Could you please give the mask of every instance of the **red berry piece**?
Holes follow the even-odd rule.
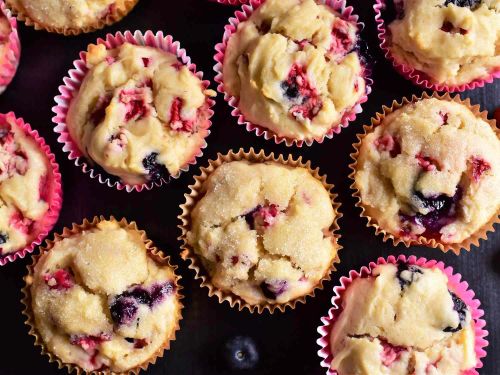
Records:
[[[350,29],[350,25],[347,21],[337,18],[334,23],[332,31],[332,41],[330,47],[329,52],[336,55],[344,56],[348,53],[354,48],[356,44],[356,40],[351,38],[349,33]]]
[[[421,153],[420,153],[416,155],[416,157],[418,164],[426,171],[432,171],[439,170],[441,169],[439,164],[438,161],[431,157],[425,156]]]
[[[90,115],[90,119],[92,123],[96,126],[98,125],[104,120],[106,112],[106,109],[109,105],[112,99],[112,95],[101,95],[98,99],[91,114]]]
[[[102,333],[98,336],[84,335],[72,335],[70,338],[70,342],[72,345],[76,345],[80,346],[84,350],[89,353],[93,353],[98,345],[106,341],[111,340],[111,335],[107,333]]]
[[[112,56],[108,56],[105,58],[105,62],[106,61],[108,65],[111,65],[116,62],[116,59]]]
[[[149,67],[149,66],[151,62],[151,58],[145,57],[143,57],[142,60],[144,67]]]
[[[73,278],[70,272],[64,269],[58,269],[53,273],[44,275],[44,282],[48,285],[50,289],[53,289],[61,291],[69,289],[74,286]]]
[[[393,363],[398,360],[401,355],[402,352],[406,351],[406,348],[400,346],[396,346],[391,344],[387,341],[382,339],[380,339],[381,344],[383,348],[381,355],[381,359],[384,366],[388,367]]]
[[[491,169],[491,165],[488,162],[481,158],[477,157],[472,157],[470,161],[471,167],[471,172],[473,180],[477,183],[480,179],[482,175],[486,172]]]
[[[389,152],[391,157],[393,158],[400,154],[401,152],[401,147],[398,141],[394,137],[387,133],[385,134],[374,141],[374,144],[379,152],[383,152],[385,151]]]
[[[124,104],[126,108],[125,119],[126,122],[132,120],[136,121],[149,114],[149,106],[146,101],[144,88],[137,88],[133,89],[121,90],[119,97],[120,102]]]
[[[16,211],[11,217],[9,223],[19,231],[25,234],[31,233],[33,222],[30,218],[25,218],[21,212],[20,211]]]
[[[439,114],[440,117],[442,121],[442,125],[447,125],[448,123],[449,114],[445,112],[440,111]]]
[[[267,280],[263,282],[262,282],[260,286],[263,293],[266,298],[271,299],[275,299],[280,295],[285,292],[288,288],[288,282],[285,280]]]
[[[182,118],[181,113],[184,102],[182,98],[176,97],[172,103],[170,113],[171,117],[170,118],[170,126],[173,130],[187,132],[191,133],[195,132],[195,121],[191,120],[186,120]]]

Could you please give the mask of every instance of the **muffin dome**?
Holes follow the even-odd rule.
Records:
[[[396,61],[413,68],[424,73],[432,82],[452,86],[464,84],[490,76],[492,72],[500,69],[500,2],[496,0],[474,0],[468,1],[446,0],[408,0],[402,1],[389,0],[395,3],[397,18],[389,24],[390,35],[389,40],[389,48]]]
[[[28,278],[36,331],[41,337],[48,350],[66,364],[74,364],[88,371],[109,369],[114,372],[127,372],[155,358],[173,336],[180,318],[180,304],[176,290],[177,278],[172,267],[159,261],[149,253],[140,232],[113,221],[102,221],[88,229],[56,241],[49,251],[43,253],[34,268],[33,274]]]
[[[347,287],[342,298],[342,310],[331,328],[330,346],[333,357],[331,368],[341,375],[360,374],[414,374],[459,375],[476,365],[474,321],[471,317],[470,307],[453,291],[449,289],[447,276],[439,269],[399,263],[380,265],[374,268],[370,276],[356,279]]]
[[[267,129],[278,136],[299,140],[319,138],[342,122],[344,114],[352,109],[365,94],[364,68],[356,51],[359,31],[356,23],[346,20],[328,6],[318,4],[313,0],[267,0],[255,10],[249,19],[238,24],[237,31],[229,38],[223,64],[224,90],[239,100],[238,107],[248,121]]]
[[[416,240],[421,236],[428,240],[433,239],[441,243],[458,244],[466,240],[499,214],[500,202],[498,192],[500,188],[500,143],[497,133],[490,124],[474,113],[465,105],[454,101],[429,98],[405,105],[386,116],[379,125],[371,129],[361,142],[354,177],[354,187],[359,191],[361,205],[378,226],[398,238]]]
[[[272,162],[262,163],[252,163],[245,161],[234,161],[223,164],[214,171],[202,185],[202,197],[191,212],[191,229],[187,234],[187,240],[204,264],[213,285],[228,294],[234,294],[250,305],[275,304],[285,303],[296,298],[309,294],[329,271],[339,248],[331,231],[336,216],[329,193],[318,179],[312,176],[307,169],[298,167],[293,168]]]

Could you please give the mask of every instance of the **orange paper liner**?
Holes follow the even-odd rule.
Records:
[[[314,297],[316,292],[324,288],[323,283],[331,279],[331,273],[336,270],[335,263],[341,263],[337,253],[343,248],[338,242],[341,236],[337,233],[339,229],[338,220],[343,216],[339,211],[340,203],[336,202],[338,195],[333,192],[334,185],[327,183],[327,176],[319,174],[319,168],[313,169],[310,161],[304,162],[301,157],[295,160],[291,154],[286,159],[283,155],[267,154],[262,150],[256,152],[252,147],[248,152],[241,148],[237,151],[231,151],[225,155],[218,152],[216,160],[209,160],[208,166],[200,168],[201,174],[194,177],[194,184],[189,186],[189,193],[185,194],[186,202],[180,206],[182,212],[178,217],[182,223],[178,226],[182,233],[178,239],[183,242],[181,255],[183,259],[190,261],[189,268],[195,271],[195,279],[201,280],[201,286],[207,288],[210,297],[215,296],[221,304],[226,300],[231,307],[237,307],[240,312],[246,308],[251,313],[256,312],[260,314],[266,311],[272,314],[277,310],[284,312],[287,308],[294,309],[298,303],[305,303],[308,296]],[[225,163],[242,160],[255,163],[264,162],[272,162],[293,167],[301,167],[307,169],[311,175],[320,181],[329,193],[335,215],[334,221],[329,229],[337,251],[330,268],[325,274],[316,287],[307,294],[282,304],[249,304],[240,297],[228,291],[221,290],[213,285],[199,257],[187,240],[187,234],[191,227],[191,212],[203,195],[201,191],[204,183],[212,172]]]
[[[367,227],[374,227],[376,235],[383,235],[383,241],[392,240],[395,247],[402,242],[407,248],[413,245],[419,245],[434,248],[438,248],[445,253],[451,251],[457,255],[459,255],[462,248],[469,252],[472,245],[478,247],[480,239],[486,240],[488,232],[494,232],[494,224],[499,223],[499,214],[494,215],[489,221],[467,239],[459,243],[446,243],[420,236],[415,239],[404,239],[394,235],[379,226],[377,220],[367,214],[366,209],[362,201],[360,192],[356,187],[355,179],[354,177],[357,170],[357,161],[361,144],[364,138],[377,126],[379,126],[387,115],[408,104],[414,103],[424,99],[435,98],[441,100],[452,101],[464,105],[468,108],[477,116],[489,124],[499,137],[500,132],[496,125],[495,120],[488,119],[486,110],[481,112],[479,105],[472,105],[469,99],[462,100],[458,95],[452,96],[448,93],[440,94],[433,92],[431,96],[425,92],[419,97],[414,95],[408,100],[405,96],[399,104],[395,99],[390,107],[382,106],[382,112],[376,113],[375,117],[371,117],[371,125],[363,125],[364,134],[357,134],[358,142],[354,144],[355,152],[350,154],[353,161],[349,166],[352,171],[348,177],[354,182],[350,186],[353,191],[353,196],[357,199],[356,206],[362,208],[361,216],[368,220]]]
[[[33,256],[33,263],[27,266],[28,274],[24,277],[25,285],[22,290],[24,296],[20,302],[24,305],[23,314],[26,318],[25,324],[29,327],[29,334],[35,338],[35,346],[40,346],[42,354],[49,356],[49,362],[53,362],[57,363],[59,369],[66,368],[69,373],[84,374],[109,375],[118,373],[114,372],[109,369],[103,370],[87,371],[75,364],[63,362],[47,348],[42,338],[37,331],[34,317],[32,309],[32,302],[30,288],[33,280],[34,268],[41,256],[52,249],[55,243],[63,239],[68,238],[95,227],[99,222],[107,220],[102,214],[100,217],[95,216],[91,221],[84,219],[82,224],[77,224],[73,223],[71,228],[64,227],[62,234],[55,234],[54,240],[47,240],[45,246],[40,247],[40,253]],[[169,349],[171,342],[176,341],[176,333],[180,328],[179,324],[182,319],[182,310],[184,305],[179,301],[185,297],[179,292],[184,288],[179,283],[181,277],[176,274],[175,285],[177,304],[178,302],[176,325],[170,336],[166,339],[164,343],[148,360],[137,366],[118,374],[137,374],[142,370],[146,370],[151,364],[155,364],[158,358],[163,357],[165,351]],[[154,259],[157,263],[170,266],[174,271],[179,267],[170,264],[170,257],[164,255],[159,249],[155,247],[152,241],[148,239],[145,231],[138,229],[137,224],[133,221],[129,223],[124,217],[119,221],[112,216],[108,219],[110,221],[117,222],[122,228],[139,232],[143,241],[149,256]]]
[[[139,0],[124,0],[124,8],[117,8],[111,9],[105,17],[96,19],[94,24],[81,27],[59,27],[43,24],[33,19],[27,14],[23,12],[23,9],[16,6],[13,0],[6,0],[7,5],[14,15],[16,16],[18,20],[23,22],[28,26],[33,26],[35,30],[45,30],[52,33],[58,33],[66,36],[77,35],[92,32],[103,28],[103,27],[111,25],[119,21],[127,15],[135,6]]]

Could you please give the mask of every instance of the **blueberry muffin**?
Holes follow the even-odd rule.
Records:
[[[187,234],[187,241],[209,274],[211,284],[227,295],[237,296],[249,305],[260,305],[283,304],[311,293],[331,269],[339,248],[332,232],[336,215],[330,195],[320,180],[314,178],[306,168],[291,167],[273,162],[252,163],[247,161],[232,161],[221,165],[204,181],[200,192],[202,196],[190,213],[191,227]]]
[[[498,216],[500,205],[500,143],[497,130],[463,104],[455,101],[435,98],[427,98],[405,105],[382,118],[380,125],[371,128],[361,141],[354,177],[354,188],[358,190],[365,213],[383,230],[398,238],[410,241],[417,241],[423,237],[424,242],[432,239],[442,244],[461,244]]]
[[[228,41],[223,64],[223,78],[225,91],[239,100],[239,108],[247,120],[268,130],[280,137],[298,140],[321,138],[333,128],[340,126],[344,116],[366,95],[363,64],[357,51],[359,29],[356,23],[345,19],[330,7],[311,0],[266,0],[246,21],[239,23],[237,30]]]
[[[2,2],[0,2],[0,93],[3,92],[11,81],[16,71],[19,62],[20,46],[15,20]]]
[[[139,0],[6,0],[7,5],[22,19],[28,19],[30,24],[34,24],[39,28],[43,28],[48,31],[66,34],[78,34],[82,32],[89,32],[118,21],[126,15],[136,4]]]
[[[390,32],[388,43],[392,55],[398,63],[409,66],[416,70],[424,73],[432,83],[454,86],[468,83],[478,79],[488,78],[492,72],[500,70],[500,2],[496,0],[394,0],[396,19],[389,23],[388,27]]]
[[[38,235],[42,226],[41,222],[49,210],[49,203],[51,199],[51,185],[53,181],[53,174],[48,157],[33,138],[17,125],[15,118],[9,115],[0,115],[0,257],[4,257],[24,248],[32,243]]]
[[[471,316],[471,308],[449,287],[447,276],[438,268],[426,268],[404,263],[380,265],[373,269],[370,276],[356,279],[347,287],[342,297],[342,310],[333,325],[330,337],[330,346],[333,357],[330,368],[340,375],[411,374],[458,375],[476,366],[474,321]]]
[[[204,90],[203,82],[172,54],[156,48],[139,46],[126,43],[114,49],[107,50],[104,45],[90,45],[86,58],[89,69],[77,94],[70,103],[66,122],[71,137],[85,157],[95,162],[107,172],[117,177],[126,184],[133,185],[159,181],[176,175],[194,159],[204,145],[210,123],[207,96],[213,94],[211,90]]]
[[[126,373],[154,359],[174,336],[180,317],[181,306],[177,289],[177,278],[172,267],[165,261],[153,257],[140,232],[130,226],[114,221],[100,221],[83,230],[57,239],[49,251],[43,252],[27,278],[32,310],[36,334],[40,336],[46,349],[64,363],[78,366],[86,371],[103,370]]]

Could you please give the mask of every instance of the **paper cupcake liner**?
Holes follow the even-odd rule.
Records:
[[[54,240],[47,240],[45,246],[40,248],[40,254],[34,255],[32,264],[27,266],[28,274],[24,277],[25,285],[22,290],[23,296],[21,303],[24,305],[23,314],[26,318],[25,323],[29,328],[29,334],[35,338],[35,346],[41,347],[42,355],[48,355],[50,363],[55,362],[59,369],[66,368],[69,373],[76,372],[76,374],[94,374],[105,375],[118,374],[108,369],[104,370],[87,371],[74,364],[62,362],[58,357],[50,352],[36,328],[36,324],[32,309],[32,302],[30,289],[33,280],[34,268],[42,255],[51,250],[56,242],[83,232],[95,227],[99,222],[107,220],[104,216],[94,217],[91,222],[84,218],[82,225],[73,223],[71,228],[64,227],[62,234],[55,234]],[[176,333],[180,328],[180,322],[182,319],[182,310],[184,307],[181,301],[184,297],[180,292],[183,288],[179,283],[182,277],[176,274],[175,284],[176,296],[179,306],[177,312],[176,325],[170,337],[168,337],[164,343],[148,360],[137,366],[119,374],[138,374],[141,370],[145,370],[151,365],[156,363],[157,359],[162,357],[169,348],[171,343],[176,340]],[[165,256],[153,243],[147,236],[145,231],[139,229],[134,221],[129,223],[124,217],[119,221],[112,216],[108,220],[118,223],[123,228],[139,232],[150,257],[160,264],[167,265],[175,272],[178,267],[171,264],[169,256]]]
[[[459,297],[464,301],[471,311],[471,316],[474,322],[475,340],[475,350],[477,361],[474,368],[462,372],[463,375],[479,375],[477,369],[483,366],[481,359],[487,355],[485,349],[488,345],[488,341],[484,338],[489,334],[485,329],[486,323],[482,318],[485,312],[480,308],[480,301],[475,298],[475,294],[469,287],[468,283],[462,280],[461,274],[454,272],[453,268],[435,260],[427,260],[425,257],[417,258],[413,255],[408,257],[400,254],[397,258],[391,255],[386,259],[379,257],[376,262],[370,262],[368,266],[363,266],[359,271],[351,270],[348,277],[340,277],[340,285],[333,288],[334,295],[331,300],[333,307],[329,308],[328,315],[321,317],[322,324],[318,327],[317,332],[321,335],[317,342],[320,347],[318,354],[321,359],[321,366],[327,368],[326,375],[338,375],[337,371],[331,369],[331,363],[333,359],[330,344],[330,335],[334,325],[342,310],[342,298],[346,290],[355,279],[369,276],[377,265],[394,264],[398,262],[402,262],[426,268],[438,268],[448,277],[448,287]]]
[[[23,258],[28,254],[33,252],[35,247],[41,244],[42,242],[57,222],[62,205],[63,195],[62,189],[61,176],[55,157],[50,148],[36,130],[32,130],[31,126],[21,118],[17,118],[13,112],[5,114],[0,114],[0,122],[11,121],[28,135],[36,142],[40,149],[46,156],[48,160],[48,177],[47,181],[48,187],[48,201],[49,209],[41,219],[35,222],[34,230],[36,234],[35,239],[27,246],[22,249],[0,256],[0,267],[19,258]]]
[[[21,46],[18,34],[17,23],[16,19],[12,16],[10,11],[6,7],[4,2],[0,0],[0,10],[10,23],[11,31],[8,36],[8,40],[5,44],[4,60],[0,66],[0,94],[3,93],[12,80],[18,68],[21,50]]]
[[[237,6],[241,5],[246,4],[250,1],[248,0],[210,0],[208,1],[215,2],[216,2],[220,4]]]
[[[349,125],[349,123],[355,120],[357,115],[363,111],[361,105],[368,100],[368,96],[371,92],[371,86],[373,82],[369,77],[370,71],[366,64],[366,62],[362,63],[364,70],[363,74],[366,86],[365,91],[365,95],[349,110],[344,113],[339,124],[335,124],[327,133],[321,136],[302,140],[295,139],[278,135],[269,129],[260,125],[250,122],[238,107],[239,103],[239,98],[231,95],[224,89],[223,68],[223,64],[228,43],[230,38],[237,30],[238,25],[242,22],[246,21],[251,15],[265,0],[249,0],[247,5],[243,5],[242,9],[236,12],[234,17],[229,19],[225,29],[222,42],[215,46],[216,53],[214,57],[216,64],[214,67],[216,74],[215,80],[218,85],[217,91],[224,95],[224,99],[233,109],[231,113],[237,119],[237,123],[244,126],[248,132],[253,132],[258,136],[262,136],[267,140],[273,139],[276,144],[284,143],[288,146],[296,145],[301,148],[303,144],[310,146],[315,142],[322,143],[325,138],[331,139],[335,134],[339,134],[341,130]],[[346,0],[317,0],[317,2],[328,6],[340,14],[343,19],[357,24],[360,34],[364,27],[363,23],[359,22],[359,17],[354,14],[354,10],[352,6],[346,7]]]
[[[56,106],[51,109],[55,114],[52,120],[56,124],[54,131],[59,134],[58,142],[63,144],[63,151],[68,153],[68,157],[76,166],[81,168],[84,174],[88,174],[92,179],[96,179],[102,184],[129,192],[134,191],[151,190],[154,186],[159,187],[173,179],[177,179],[182,172],[188,171],[190,165],[196,164],[196,158],[203,155],[203,150],[207,145],[206,140],[202,145],[192,156],[185,166],[180,169],[176,175],[172,175],[167,179],[163,179],[159,182],[151,182],[134,185],[126,184],[118,180],[118,178],[107,173],[95,163],[87,159],[79,149],[77,144],[71,137],[66,123],[66,119],[70,103],[78,92],[86,74],[89,70],[86,65],[86,58],[87,52],[81,51],[80,59],[73,61],[74,69],[69,70],[68,75],[63,79],[64,85],[59,86],[60,95],[55,97]],[[173,40],[173,36],[165,35],[160,31],[155,34],[151,31],[142,32],[136,30],[133,35],[129,30],[123,33],[118,31],[115,35],[107,34],[104,40],[99,38],[96,44],[104,44],[107,49],[113,49],[127,42],[132,44],[157,48],[176,55],[183,64],[202,81],[203,90],[207,90],[210,84],[209,80],[203,80],[203,72],[196,70],[196,66],[187,55],[185,50],[181,48],[179,42]],[[210,134],[211,118],[214,113],[212,109],[216,101],[207,96],[205,105],[206,117],[205,123],[200,126],[200,133],[205,139]]]
[[[127,15],[135,6],[139,0],[124,0],[124,9],[115,9],[107,14],[105,18],[97,18],[94,24],[81,27],[57,27],[41,23],[33,19],[27,14],[23,13],[23,9],[18,8],[12,0],[6,0],[6,3],[18,20],[23,22],[28,26],[33,26],[35,30],[45,30],[49,32],[62,34],[66,36],[77,35],[92,32],[103,28],[103,27],[111,25],[119,21]]]
[[[316,292],[323,289],[323,282],[331,280],[331,273],[336,270],[335,264],[340,262],[338,252],[343,248],[339,244],[340,234],[336,233],[339,229],[338,221],[343,215],[339,211],[340,205],[337,201],[338,195],[333,192],[334,185],[327,183],[327,176],[319,174],[319,168],[313,169],[310,161],[304,162],[301,157],[295,160],[291,154],[286,158],[281,155],[276,156],[272,153],[268,155],[262,150],[256,152],[252,147],[248,152],[241,148],[237,151],[231,151],[226,154],[217,153],[217,159],[208,161],[209,165],[200,169],[201,174],[194,176],[194,184],[189,186],[189,193],[185,194],[186,202],[180,206],[181,213],[178,217],[181,223],[178,227],[181,231],[181,235],[178,239],[183,242],[181,255],[183,259],[190,261],[189,268],[195,271],[195,279],[201,280],[201,287],[206,287],[210,297],[215,296],[221,304],[226,300],[231,307],[237,307],[239,311],[247,309],[252,313],[256,312],[260,314],[266,310],[271,314],[278,310],[283,313],[287,307],[294,309],[298,303],[305,303],[308,296],[314,297]],[[313,177],[320,181],[329,193],[335,214],[335,218],[330,228],[331,235],[336,247],[337,253],[330,268],[312,291],[308,294],[282,304],[263,304],[253,305],[248,303],[238,296],[228,291],[223,291],[214,286],[199,257],[187,240],[187,234],[191,227],[191,212],[203,195],[201,190],[205,181],[221,165],[229,162],[242,160],[253,162],[272,162],[293,167],[301,167],[307,169]]]
[[[437,83],[433,83],[431,78],[425,73],[415,69],[409,65],[398,61],[394,56],[390,50],[390,32],[385,23],[382,13],[386,7],[386,1],[394,1],[392,0],[375,0],[374,8],[380,46],[386,59],[391,62],[394,68],[398,73],[418,86],[428,89],[437,91],[456,92],[462,92],[466,90],[471,90],[479,87],[483,87],[486,83],[490,83],[496,78],[500,78],[500,67],[492,71],[488,76],[476,79],[468,83],[457,85],[449,85]]]
[[[361,194],[355,185],[355,175],[357,168],[357,161],[362,141],[376,126],[380,125],[387,115],[408,104],[414,103],[424,99],[434,98],[442,100],[452,101],[466,106],[473,112],[475,116],[480,118],[489,124],[499,137],[500,131],[497,127],[495,120],[488,119],[486,110],[481,112],[479,105],[472,105],[469,99],[463,100],[457,95],[452,97],[449,93],[439,94],[435,92],[431,95],[425,92],[419,97],[414,95],[408,100],[405,96],[400,103],[394,100],[391,107],[383,106],[381,113],[377,113],[371,120],[371,125],[363,125],[363,134],[357,134],[358,142],[354,144],[355,152],[350,154],[353,161],[349,166],[352,171],[348,176],[353,182],[350,187],[353,191],[353,197],[357,199],[356,206],[362,208],[361,216],[368,220],[367,226],[375,228],[376,235],[382,234],[384,243],[391,239],[395,247],[402,242],[407,247],[414,245],[420,245],[434,248],[438,248],[445,253],[452,250],[458,256],[462,248],[469,252],[472,245],[478,247],[480,239],[487,240],[487,232],[494,232],[494,224],[500,223],[499,214],[494,215],[489,221],[468,238],[460,243],[443,243],[434,239],[430,239],[420,236],[416,239],[403,239],[395,236],[379,226],[377,220],[367,214],[361,198]]]

